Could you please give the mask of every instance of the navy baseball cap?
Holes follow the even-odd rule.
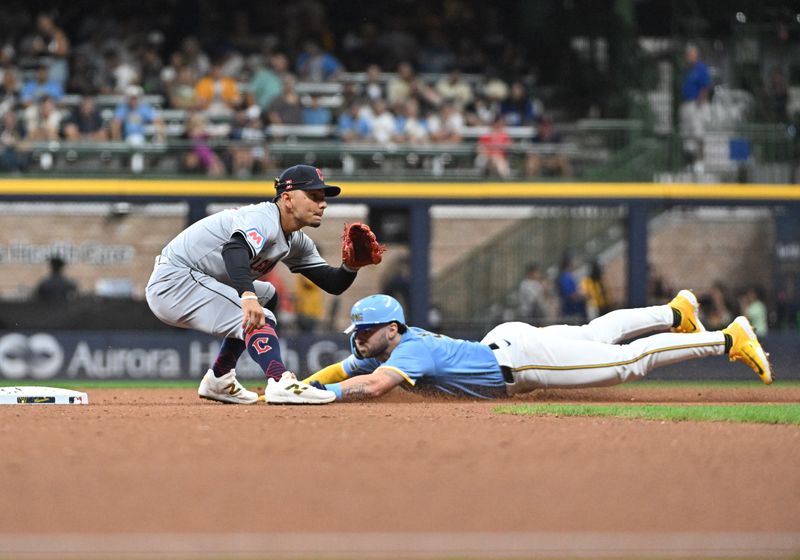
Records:
[[[324,189],[324,193],[326,197],[334,197],[340,194],[341,188],[337,186],[325,184],[323,175],[320,169],[309,165],[299,164],[286,169],[275,181],[276,197],[285,192],[295,190],[311,190]]]

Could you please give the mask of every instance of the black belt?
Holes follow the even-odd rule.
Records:
[[[512,372],[510,367],[506,366],[500,366],[501,371],[505,382],[509,384],[515,383]],[[496,343],[492,342],[488,346],[491,350],[495,351],[501,349]]]

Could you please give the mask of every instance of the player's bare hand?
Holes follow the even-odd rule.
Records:
[[[245,334],[249,333],[262,327],[265,325],[265,316],[263,308],[256,299],[242,300],[243,322],[242,324]]]

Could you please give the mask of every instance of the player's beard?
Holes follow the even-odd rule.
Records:
[[[356,341],[359,353],[365,358],[380,358],[387,350],[389,345],[389,341],[386,333],[382,333],[381,338],[366,346],[360,344]]]

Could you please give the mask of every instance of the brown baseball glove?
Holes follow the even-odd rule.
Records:
[[[367,265],[380,263],[382,259],[382,255],[386,249],[385,245],[379,243],[376,237],[367,224],[356,222],[351,224],[344,223],[344,231],[342,243],[342,253],[343,261],[349,268],[359,268]]]

